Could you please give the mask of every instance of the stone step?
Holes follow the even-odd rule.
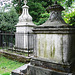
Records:
[[[26,64],[16,69],[11,72],[11,75],[25,75],[27,72],[27,67],[31,64],[29,63],[27,64]]]
[[[28,50],[30,51],[26,50],[16,49],[9,48],[8,50],[19,52],[26,53],[30,52],[28,53],[33,53],[33,50]]]

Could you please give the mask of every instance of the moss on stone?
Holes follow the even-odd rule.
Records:
[[[52,55],[53,53],[52,57],[54,57],[55,53],[55,45],[53,43],[53,51]]]
[[[39,52],[39,56],[40,54],[40,39],[39,41],[39,45],[38,43],[39,48],[38,50]]]
[[[47,48],[47,41],[45,41],[44,52],[44,57],[47,57],[48,55],[46,51],[48,50],[46,50]]]

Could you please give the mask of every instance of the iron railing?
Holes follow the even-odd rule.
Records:
[[[31,52],[30,53],[31,49],[30,51],[30,45],[31,44],[35,45],[34,44],[34,40],[33,38],[30,44],[30,41],[30,39],[33,35],[33,33],[28,33],[30,32],[26,33],[26,34],[28,37],[28,46],[27,51],[28,49],[27,53],[23,51],[25,51],[26,50],[15,49],[15,33],[0,33],[0,48],[1,50],[5,50],[9,52],[10,51],[14,52],[15,53],[24,54],[22,55],[30,56],[33,52],[33,51]],[[34,50],[34,46],[33,45],[33,50]]]

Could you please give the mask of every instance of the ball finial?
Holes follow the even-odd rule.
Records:
[[[26,5],[27,4],[27,0],[24,0],[24,4]]]

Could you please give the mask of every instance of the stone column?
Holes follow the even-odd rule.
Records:
[[[15,38],[15,44],[16,48],[21,49],[27,50],[29,46],[29,49],[33,49],[33,33],[32,35],[33,31],[32,30],[35,26],[33,22],[32,23],[32,18],[29,14],[28,9],[29,8],[26,4],[27,4],[27,2],[28,1],[24,0],[24,4],[25,4],[22,8],[23,8],[23,11],[20,17],[19,16],[19,21],[16,26],[16,32],[15,36],[16,40]]]
[[[37,27],[36,26],[34,30],[33,28],[33,31],[36,35],[35,50],[35,54],[33,58],[32,57],[31,65],[29,69],[30,73],[29,75],[71,75],[69,74],[73,75],[73,70],[75,73],[74,68],[75,70],[75,64],[74,66],[75,60],[75,27],[69,25],[65,23],[66,22],[62,19],[61,15],[61,11],[65,9],[56,2],[55,3],[55,4],[47,9],[51,11],[49,19],[42,25],[41,25]]]

